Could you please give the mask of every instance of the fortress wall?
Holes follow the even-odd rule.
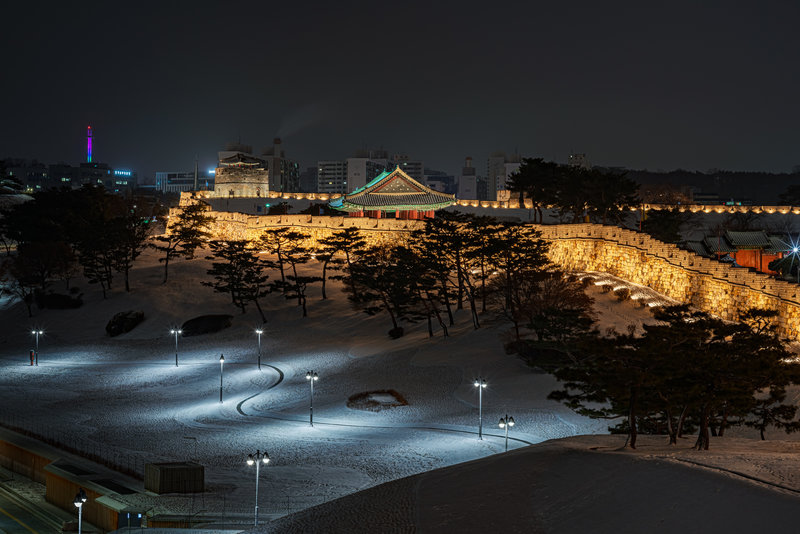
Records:
[[[672,245],[661,242],[645,234],[616,227],[588,224],[539,225],[542,237],[551,243],[550,259],[566,271],[594,271],[605,272],[634,283],[649,287],[671,298],[728,320],[737,320],[741,313],[752,307],[779,310],[779,330],[782,335],[795,340],[800,334],[800,286],[762,274],[701,257]],[[319,239],[350,226],[359,228],[370,244],[395,243],[406,238],[410,232],[423,226],[422,221],[299,215],[255,216],[230,212],[209,212],[217,220],[211,231],[214,239],[236,239],[257,240],[266,228],[290,227],[310,234],[310,245],[314,246]]]

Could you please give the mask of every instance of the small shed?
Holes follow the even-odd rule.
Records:
[[[146,490],[159,494],[168,493],[199,493],[204,491],[204,466],[195,462],[171,462],[167,463],[145,464],[145,472],[144,485]]]

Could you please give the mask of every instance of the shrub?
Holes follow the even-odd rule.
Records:
[[[622,302],[630,299],[631,292],[629,288],[623,287],[613,291],[618,301]]]

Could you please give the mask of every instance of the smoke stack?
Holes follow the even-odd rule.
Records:
[[[472,158],[470,157],[466,157],[465,162],[465,167],[467,168],[471,168],[472,166]]]
[[[273,151],[273,156],[278,157],[282,157],[281,148],[281,140],[278,136],[273,139],[274,150]]]

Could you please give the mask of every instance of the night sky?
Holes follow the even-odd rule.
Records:
[[[585,152],[593,164],[667,170],[676,168],[787,171],[800,163],[800,5],[796,2],[721,2],[701,8],[671,2],[658,9],[645,3],[575,2],[552,5],[446,2],[426,3],[176,2],[105,2],[17,2],[18,7],[3,6],[0,157],[33,157],[47,163],[84,161],[86,125],[95,128],[94,160],[138,170],[140,179],[152,181],[154,171],[192,170],[196,154],[202,169],[211,168],[222,145],[239,139],[259,152],[279,134],[289,157],[307,167],[322,159],[344,159],[361,147],[383,148],[424,160],[427,167],[458,173],[465,156],[473,156],[482,175],[488,153],[499,150],[564,162],[570,152]]]

